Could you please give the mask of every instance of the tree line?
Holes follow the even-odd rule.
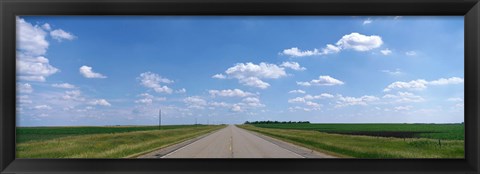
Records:
[[[253,121],[251,122],[247,121],[243,124],[310,124],[310,122],[308,121]]]

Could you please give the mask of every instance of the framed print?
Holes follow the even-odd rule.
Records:
[[[1,65],[1,156],[0,167],[2,173],[217,173],[309,173],[399,173],[478,173],[478,72],[479,10],[478,1],[358,1],[99,1],[18,1],[1,1]]]

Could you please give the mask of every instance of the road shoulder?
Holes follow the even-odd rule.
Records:
[[[280,147],[288,150],[292,152],[300,155],[304,157],[305,158],[339,158],[334,156],[323,153],[316,151],[303,147],[287,142],[280,140],[261,134],[257,132],[252,131],[236,126],[239,128],[255,135]]]

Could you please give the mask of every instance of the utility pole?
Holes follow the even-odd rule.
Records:
[[[160,131],[161,129],[161,109],[159,109],[159,127],[158,127]]]

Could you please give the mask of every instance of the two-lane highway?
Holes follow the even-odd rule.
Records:
[[[227,128],[222,129],[174,151],[162,156],[162,158],[303,158],[304,156],[282,147],[258,136],[248,131],[239,128],[233,125],[229,125]]]

